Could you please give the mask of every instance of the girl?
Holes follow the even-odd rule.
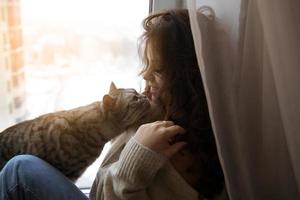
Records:
[[[171,10],[151,15],[144,20],[144,32],[141,45],[142,59],[145,65],[142,74],[146,82],[145,93],[154,104],[161,104],[164,108],[164,120],[142,125],[131,137],[123,134],[116,139],[110,151],[102,163],[92,187],[90,198],[94,200],[103,199],[107,200],[124,199],[142,200],[146,199],[161,200],[192,200],[208,198],[212,198],[221,192],[224,186],[224,180],[218,157],[200,73],[197,62],[188,14],[187,10]],[[0,173],[0,199],[87,199],[84,195],[68,180],[59,172],[45,162],[34,156],[25,155],[13,158]],[[199,19],[209,21],[203,14]]]

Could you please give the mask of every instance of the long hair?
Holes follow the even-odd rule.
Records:
[[[222,170],[219,161],[213,132],[209,115],[207,103],[201,76],[197,61],[191,28],[187,10],[182,9],[178,10],[169,10],[151,15],[143,21],[144,33],[141,38],[140,53],[144,66],[143,73],[153,67],[149,55],[149,50],[153,54],[157,55],[159,62],[155,64],[160,66],[164,79],[163,91],[165,91],[162,102],[166,112],[165,119],[173,121],[187,130],[186,138],[184,138],[188,143],[187,148],[194,156],[196,160],[197,169],[200,174],[200,178],[195,187],[200,194],[207,198],[212,197],[220,192],[224,186],[224,179]],[[146,93],[148,89],[146,86]]]

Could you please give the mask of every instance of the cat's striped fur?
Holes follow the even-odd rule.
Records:
[[[155,120],[158,116],[157,108],[153,108],[145,96],[137,93],[134,89],[117,89],[112,82],[109,94],[104,96],[102,102],[96,102],[89,105],[66,111],[62,111],[43,115],[35,119],[22,122],[7,129],[0,133],[0,171],[7,161],[15,155],[24,154],[30,154],[35,155],[47,161],[58,169],[74,182],[83,172],[100,154],[105,143],[116,136],[123,132],[128,128],[136,127],[144,123]]]

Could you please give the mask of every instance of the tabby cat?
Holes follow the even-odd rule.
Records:
[[[30,154],[35,155],[45,160],[58,169],[72,181],[76,181],[84,171],[100,154],[105,143],[123,132],[129,128],[136,128],[140,125],[154,120],[159,117],[160,110],[151,104],[146,96],[138,93],[133,89],[117,89],[115,85],[111,83],[109,94],[103,96],[102,102],[95,102],[91,104],[70,110],[57,112],[44,115],[32,120],[25,121],[8,128],[0,133],[0,170],[4,167],[5,163],[11,158],[16,155],[23,154]]]

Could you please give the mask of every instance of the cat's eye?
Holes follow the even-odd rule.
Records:
[[[139,98],[138,95],[134,95],[133,98],[134,101],[138,101]]]

